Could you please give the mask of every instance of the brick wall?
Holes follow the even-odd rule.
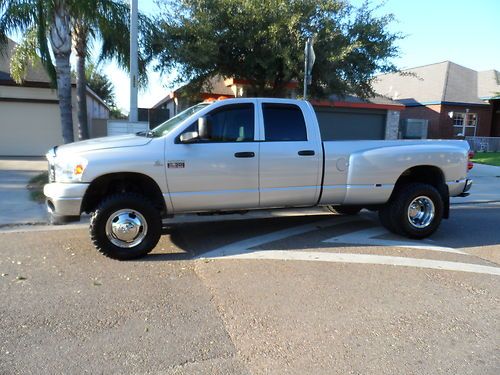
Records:
[[[471,106],[443,105],[442,107],[440,124],[441,134],[442,138],[453,138],[453,122],[447,113],[452,112],[461,112],[465,113],[468,108],[470,113],[476,113],[478,116],[478,124],[476,130],[476,136],[483,136],[487,137],[491,135],[492,110],[492,106]]]
[[[388,140],[393,140],[398,139],[400,113],[400,111],[395,111],[389,110],[387,111],[386,122],[385,139]]]
[[[491,101],[493,106],[492,114],[493,118],[492,124],[491,135],[493,137],[500,137],[500,99],[495,100]]]
[[[428,138],[440,138],[440,119],[441,105],[428,105],[430,106],[407,107],[401,112],[400,119],[424,119],[428,120]]]
[[[470,113],[476,113],[478,116],[478,124],[476,132],[477,136],[491,136],[492,106],[475,106],[471,105],[467,106],[453,105],[427,105],[429,106],[407,107],[401,113],[401,119],[425,119],[429,121],[428,138],[438,139],[439,138],[448,139],[453,138],[453,122],[447,113],[452,112],[465,112],[468,108]]]

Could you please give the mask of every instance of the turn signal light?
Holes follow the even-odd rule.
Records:
[[[84,169],[83,165],[79,164],[75,166],[74,174],[77,175],[79,175],[83,173]]]
[[[472,161],[470,160],[474,158],[475,154],[473,151],[469,151],[468,156],[468,160],[467,169],[468,171],[472,169],[474,165]]]

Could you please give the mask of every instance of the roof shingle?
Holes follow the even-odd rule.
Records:
[[[495,96],[495,92],[500,92],[499,79],[499,72],[494,70],[479,72],[448,61],[404,70],[400,73],[391,73],[377,76],[373,83],[373,88],[377,93],[391,98],[407,105],[431,104],[445,102],[480,104],[485,104],[484,100]]]
[[[2,50],[0,53],[0,72],[3,72],[1,80],[12,80],[10,73],[10,64],[14,50],[17,45],[15,42],[10,39],[7,39],[7,45],[1,46]],[[50,83],[50,79],[48,75],[43,68],[39,62],[37,64],[29,66],[27,70],[27,74],[23,81]]]

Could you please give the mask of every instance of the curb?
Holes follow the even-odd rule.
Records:
[[[450,202],[450,205],[454,206],[461,205],[470,205],[481,204],[500,203],[500,200],[489,200],[485,201],[481,201],[463,202],[457,202],[459,203],[454,202]]]

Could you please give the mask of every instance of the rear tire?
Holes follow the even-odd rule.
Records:
[[[143,196],[133,193],[123,193],[110,196],[102,201],[92,215],[89,228],[91,240],[100,253],[112,259],[123,260],[135,259],[144,256],[154,249],[160,238],[162,225],[160,212]]]
[[[431,185],[420,183],[405,185],[396,190],[388,203],[379,210],[379,217],[382,225],[392,232],[411,238],[419,239],[427,237],[436,231],[440,224],[443,216],[444,203],[440,194],[436,188]]]
[[[360,212],[362,208],[358,206],[327,206],[327,207],[331,212],[343,215],[356,215]]]

